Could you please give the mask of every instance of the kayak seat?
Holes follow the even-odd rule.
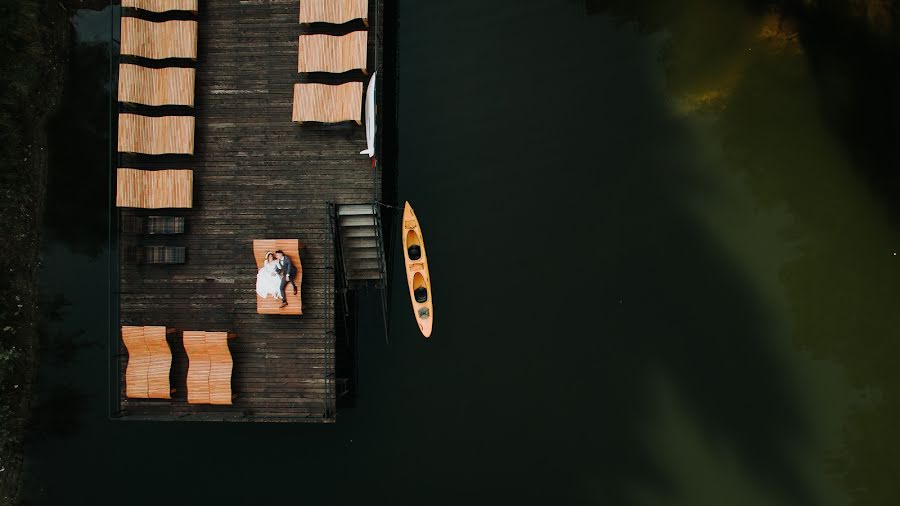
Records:
[[[415,244],[409,246],[408,251],[408,256],[410,260],[419,260],[421,257],[421,247]]]
[[[427,290],[425,287],[421,287],[414,290],[414,295],[415,299],[418,303],[422,303],[426,302],[428,298]]]

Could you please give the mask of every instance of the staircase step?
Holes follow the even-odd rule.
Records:
[[[347,279],[351,281],[356,280],[380,280],[381,274],[378,269],[364,269],[362,270],[351,270],[348,272]]]
[[[346,263],[348,271],[364,270],[368,270],[372,269],[376,270],[380,270],[380,263],[377,258],[373,259],[367,258],[361,258],[359,259],[352,259],[354,260],[347,259]]]
[[[343,246],[346,251],[356,248],[377,248],[377,243],[376,239],[372,238],[359,238],[355,237],[353,238],[345,238],[343,241]]]
[[[349,280],[349,285],[350,289],[357,289],[380,288],[380,279],[372,278],[374,279],[363,279]]]
[[[374,215],[374,206],[371,204],[353,204],[351,205],[339,205],[337,209],[338,216],[363,215]]]
[[[350,227],[342,229],[341,233],[345,240],[351,238],[372,238],[376,237],[376,235],[374,227]]]
[[[374,215],[352,215],[350,216],[341,216],[339,219],[339,224],[343,227],[357,227],[364,226],[373,227],[376,223],[376,219]]]
[[[358,259],[378,259],[379,257],[377,248],[353,248],[344,250],[344,257],[348,263],[354,262]]]

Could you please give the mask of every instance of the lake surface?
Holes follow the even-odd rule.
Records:
[[[432,340],[421,339],[410,312],[401,271],[394,272],[391,345],[385,345],[376,298],[362,304],[359,343],[359,396],[355,407],[340,410],[336,425],[124,423],[107,421],[108,120],[110,12],[80,12],[74,17],[78,35],[62,109],[50,124],[51,170],[42,276],[47,312],[36,406],[26,454],[26,505],[183,503],[206,504],[518,504],[884,506],[898,498],[900,379],[895,365],[900,334],[900,227],[879,158],[884,142],[862,150],[842,110],[852,109],[860,83],[851,66],[839,66],[800,24],[746,2],[605,2],[558,0],[423,2],[399,0],[399,196],[415,205],[428,246],[436,301],[436,324]]]

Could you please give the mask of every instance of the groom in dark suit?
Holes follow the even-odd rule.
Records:
[[[282,279],[280,287],[280,295],[283,301],[281,307],[287,306],[288,304],[285,294],[285,288],[288,283],[293,284],[294,294],[296,296],[298,292],[298,288],[294,279],[296,274],[296,270],[288,256],[284,254],[282,250],[276,250],[275,255],[278,262],[275,271],[282,275]]]

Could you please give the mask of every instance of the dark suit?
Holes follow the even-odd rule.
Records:
[[[283,301],[286,301],[285,288],[288,283],[292,284],[296,288],[296,284],[294,280],[296,273],[296,268],[295,268],[287,255],[283,255],[279,261],[276,270],[283,275],[280,287],[280,294]]]

